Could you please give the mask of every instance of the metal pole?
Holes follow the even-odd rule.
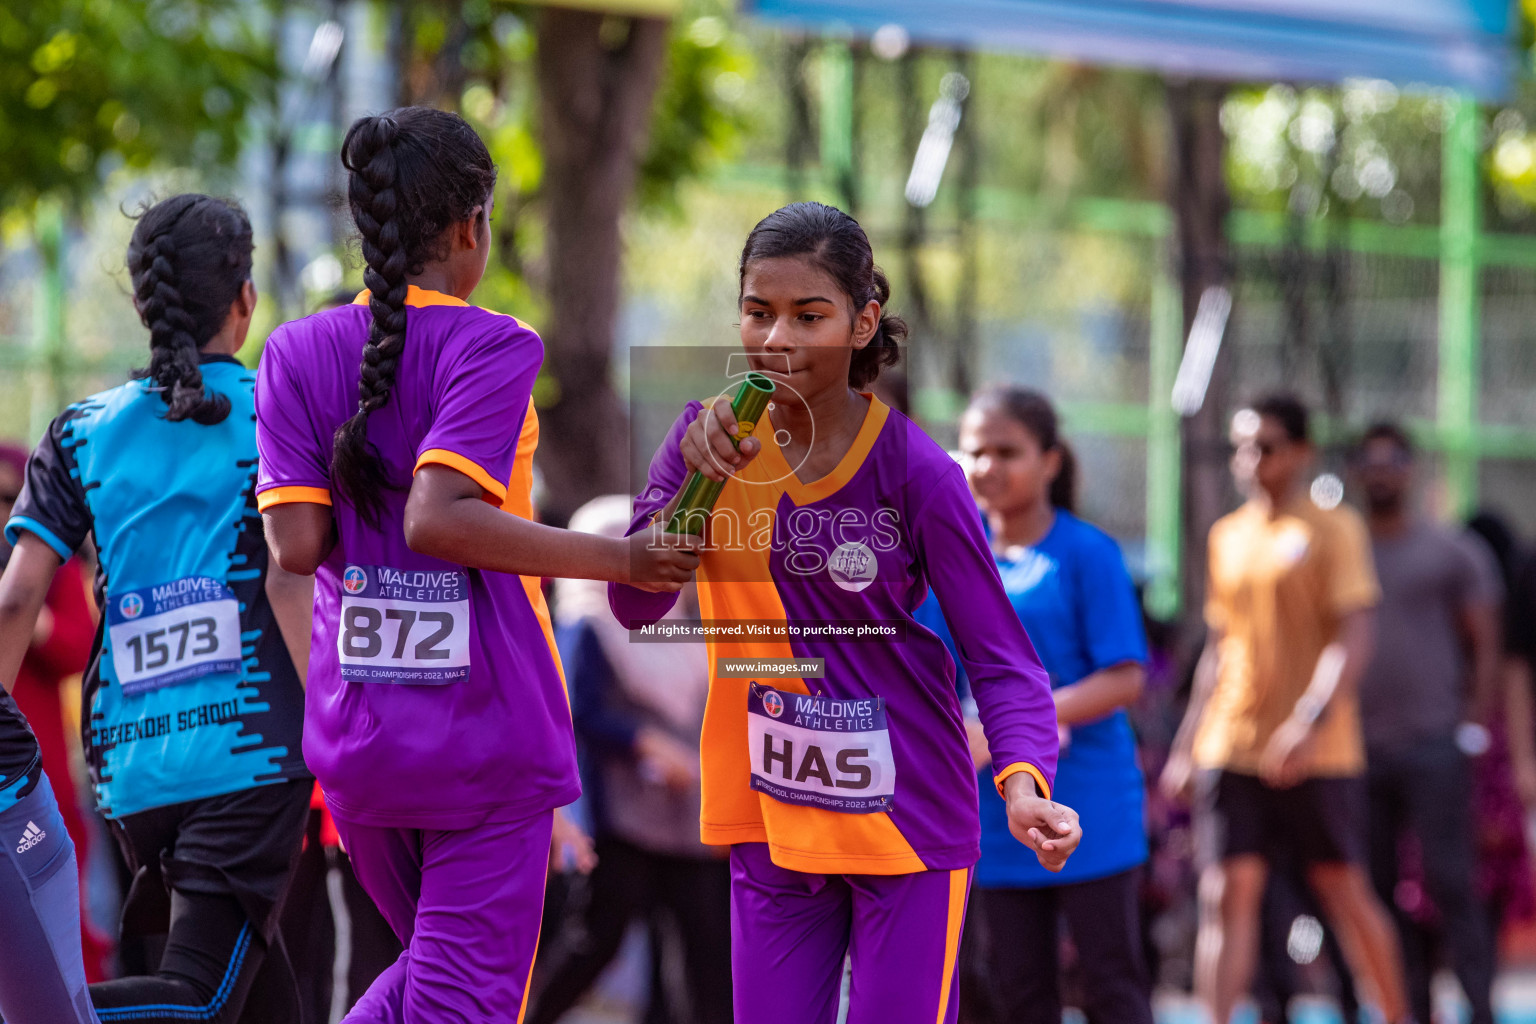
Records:
[[[33,386],[29,414],[29,441],[40,438],[51,420],[69,402],[68,362],[66,349],[65,318],[66,285],[64,213],[57,202],[43,201],[38,204],[34,222],[35,242],[41,266],[35,297],[34,320]]]
[[[1147,580],[1145,604],[1150,615],[1166,621],[1177,617],[1181,607],[1182,490],[1181,481],[1182,446],[1179,416],[1171,404],[1170,397],[1181,358],[1183,343],[1183,318],[1179,283],[1165,262],[1160,260],[1152,283],[1149,366],[1145,549]]]
[[[1439,332],[1437,396],[1437,421],[1445,447],[1445,474],[1447,494],[1453,514],[1464,516],[1474,508],[1478,495],[1478,452],[1475,444],[1479,382],[1479,341],[1478,235],[1480,228],[1478,193],[1478,123],[1476,103],[1469,95],[1459,95],[1452,101],[1443,140],[1442,203],[1440,234]]]

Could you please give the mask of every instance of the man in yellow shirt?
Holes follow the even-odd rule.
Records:
[[[1366,817],[1363,746],[1355,687],[1371,655],[1373,612],[1379,596],[1365,525],[1348,507],[1320,508],[1306,493],[1306,476],[1313,459],[1306,408],[1293,398],[1276,394],[1233,417],[1234,477],[1250,500],[1214,525],[1209,536],[1209,580],[1206,618],[1211,633],[1196,673],[1194,694],[1162,780],[1166,792],[1198,791],[1196,826],[1205,865],[1200,884],[1201,918],[1196,955],[1196,991],[1218,1024],[1225,1024],[1250,984],[1258,951],[1260,910],[1272,857],[1285,852],[1301,865],[1340,941],[1353,972],[1392,1024],[1410,1021],[1395,934],[1364,870]]]

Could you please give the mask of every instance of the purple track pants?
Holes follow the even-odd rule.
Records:
[[[523,819],[449,831],[363,826],[335,819],[356,875],[405,947],[399,959],[381,974],[344,1020],[350,1024],[473,1024],[521,1022],[526,1006],[529,982],[539,935],[553,818],[549,811]]]
[[[957,1017],[957,965],[959,944],[972,868],[888,876],[806,874],[773,865],[766,844],[751,843],[732,846],[732,955],[736,1024],[835,1024],[845,955],[852,965],[848,1024],[955,1024]]]

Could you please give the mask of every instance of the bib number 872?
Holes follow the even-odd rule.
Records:
[[[380,609],[366,605],[352,604],[345,609],[341,647],[344,656],[357,659],[375,659],[381,656],[384,646],[383,628],[386,621],[396,622],[392,652],[387,657],[392,660],[448,661],[453,653],[442,645],[454,633],[455,617],[451,612],[423,611],[401,608]],[[418,623],[431,631],[417,641],[408,657],[407,647],[414,628]]]
[[[172,660],[179,664],[188,658],[189,639],[193,645],[190,654],[194,659],[218,651],[217,621],[210,617],[200,617],[189,621],[172,624],[166,628],[152,630],[145,634],[132,636],[125,643],[126,648],[134,654],[134,674],[165,667]],[[168,636],[176,640],[176,650],[173,660],[170,647],[165,641]]]

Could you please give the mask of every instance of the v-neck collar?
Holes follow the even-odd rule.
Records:
[[[468,302],[455,296],[429,289],[424,289],[414,285],[407,285],[406,306],[419,307],[440,305],[464,307],[469,306]],[[369,290],[365,289],[354,298],[352,305],[369,305],[371,294]]]
[[[866,459],[889,416],[889,407],[871,393],[860,392],[869,401],[869,408],[851,446],[838,463],[828,474],[810,483],[802,482],[789,465],[774,436],[775,432],[771,427],[760,434],[754,433],[762,445],[761,459],[772,478],[781,482],[783,491],[798,507],[824,499],[849,482]]]

